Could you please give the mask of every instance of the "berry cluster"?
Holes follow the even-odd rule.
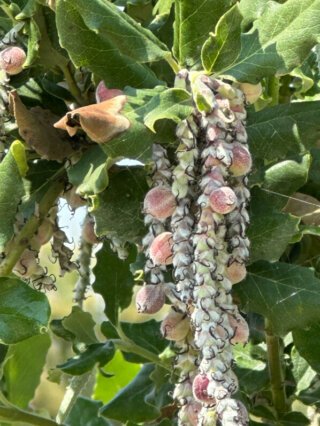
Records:
[[[145,221],[149,226],[149,232],[143,242],[147,258],[145,271],[148,284],[138,292],[136,301],[139,312],[156,313],[163,307],[166,293],[172,303],[171,309],[161,324],[162,335],[170,340],[174,340],[177,354],[175,367],[179,373],[179,380],[175,388],[174,397],[180,406],[179,425],[212,425],[219,419],[222,425],[247,425],[248,415],[242,403],[232,398],[238,387],[237,378],[232,370],[234,344],[247,342],[249,333],[247,324],[231,298],[232,285],[241,281],[246,275],[245,264],[249,255],[249,241],[245,233],[249,220],[246,208],[250,196],[247,186],[247,176],[251,168],[251,158],[248,148],[245,127],[246,112],[244,107],[245,97],[239,87],[220,80],[182,70],[176,77],[176,87],[184,88],[192,93],[195,106],[192,115],[178,124],[176,133],[180,142],[176,154],[176,164],[171,167],[164,149],[156,144],[154,148],[154,167],[152,179],[153,188],[147,193],[144,204]],[[164,270],[171,264],[175,284],[164,282]]]

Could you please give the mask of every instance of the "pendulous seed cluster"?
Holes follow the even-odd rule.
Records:
[[[247,185],[247,176],[251,168],[251,156],[247,146],[245,96],[239,85],[226,82],[203,75],[182,70],[177,74],[175,85],[192,93],[194,109],[191,115],[177,125],[176,134],[180,142],[176,152],[176,162],[171,166],[163,146],[156,144],[153,153],[154,167],[152,177],[152,189],[147,193],[144,203],[145,222],[149,227],[149,231],[143,242],[147,258],[145,269],[147,284],[138,292],[136,302],[139,312],[152,314],[158,312],[164,304],[166,294],[172,304],[168,314],[162,321],[161,330],[164,337],[175,342],[176,355],[175,370],[179,377],[176,384],[173,396],[180,408],[178,416],[180,425],[213,425],[218,421],[225,426],[248,425],[248,415],[244,405],[232,397],[238,388],[238,380],[232,369],[234,344],[247,342],[249,333],[248,325],[233,302],[231,293],[233,285],[245,278],[250,243],[246,235],[246,230],[249,220],[247,205],[250,195]],[[167,268],[171,269],[174,283],[165,283],[163,275]],[[250,101],[253,95],[249,90]]]

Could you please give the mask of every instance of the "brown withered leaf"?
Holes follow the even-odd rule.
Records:
[[[15,117],[19,130],[19,135],[23,138],[27,145],[34,149],[41,157],[50,160],[54,160],[61,162],[72,155],[74,151],[68,141],[64,136],[63,133],[53,127],[53,123],[56,121],[57,117],[48,110],[45,110],[38,106],[28,109],[26,107],[22,102],[16,90],[14,90],[9,93],[9,102],[10,108]]]
[[[74,136],[79,128],[81,128],[85,131],[92,141],[99,143],[106,143],[119,134],[127,130],[131,124],[127,118],[120,113],[127,99],[125,95],[121,95],[99,103],[86,106],[79,108],[67,113],[61,120],[54,124],[54,127],[66,130],[70,136]]]
[[[309,195],[301,193],[296,193],[292,195],[284,209],[285,213],[290,213],[296,216],[301,217],[303,224],[308,225],[315,225],[320,226],[320,201],[313,197]]]

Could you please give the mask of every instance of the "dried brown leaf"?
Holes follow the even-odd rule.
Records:
[[[74,136],[79,128],[81,128],[85,131],[92,141],[99,143],[104,143],[109,141],[119,134],[127,130],[131,124],[127,118],[120,113],[127,99],[124,95],[118,96],[103,102],[82,107],[68,113],[60,120],[54,124],[54,127],[66,130],[70,136]]]
[[[55,160],[61,162],[72,155],[74,152],[69,142],[59,130],[53,128],[53,123],[56,121],[57,117],[48,110],[45,110],[38,106],[28,109],[25,107],[15,89],[9,93],[10,108],[15,117],[19,129],[19,133],[26,143],[28,145],[32,148],[43,158],[50,160]]]

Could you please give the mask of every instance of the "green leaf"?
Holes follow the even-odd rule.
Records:
[[[215,33],[210,33],[210,36],[203,45],[201,53],[203,67],[208,72],[214,71],[216,73],[223,69],[231,66],[236,60],[239,55],[241,43],[240,37],[241,33],[241,29],[242,15],[239,8],[239,4],[237,2],[233,7],[226,12],[219,20],[215,29]]]
[[[103,151],[99,145],[95,145],[84,152],[80,160],[68,170],[68,176],[69,180],[73,185],[78,187],[77,191],[80,195],[85,196],[97,194],[103,191],[108,186],[107,160],[107,156]]]
[[[18,141],[12,143],[8,152],[0,165],[0,252],[2,252],[6,244],[14,234],[14,230],[13,226],[15,221],[15,217],[19,203],[24,193],[23,177],[25,177],[28,167],[26,159],[25,150],[23,144]]]
[[[153,87],[160,83],[153,72],[146,66],[137,62],[129,57],[121,55],[116,46],[102,34],[96,32],[88,27],[84,21],[86,15],[90,15],[89,19],[95,19],[100,20],[98,15],[82,11],[83,17],[77,9],[77,2],[61,0],[56,1],[56,15],[57,27],[61,44],[68,52],[72,60],[77,67],[85,66],[98,75],[104,80],[108,87],[121,89],[128,85],[136,87]],[[108,7],[109,3],[98,2]],[[104,52],[98,55],[97,52]],[[119,39],[123,39],[120,35]]]
[[[320,130],[318,124],[318,119],[320,111],[320,101],[312,102],[298,102],[266,108],[258,112],[250,112],[248,115],[248,123],[246,129],[248,133],[250,149],[254,157],[269,160],[274,160],[298,153],[306,148],[308,149],[315,145],[320,136]]]
[[[253,395],[258,392],[267,387],[269,383],[269,378],[268,371],[266,367],[266,363],[258,359],[254,359],[251,354],[253,346],[249,343],[244,347],[240,345],[236,345],[234,349],[235,368],[235,372],[239,380],[240,388],[244,391],[249,395]]]
[[[154,125],[157,120],[164,119],[168,119],[172,120],[176,123],[184,119],[190,115],[193,109],[193,107],[190,102],[191,100],[191,95],[186,90],[175,88],[171,88],[173,89],[168,89],[153,98],[148,105],[150,112],[145,116],[144,120],[144,124],[151,130],[155,133]]]
[[[129,257],[124,261],[119,259],[117,255],[111,249],[108,243],[105,243],[102,249],[96,254],[97,263],[93,270],[95,277],[95,281],[93,285],[94,291],[102,295],[105,302],[105,312],[109,320],[115,325],[117,324],[119,308],[124,309],[129,305],[132,297],[132,289],[134,284],[133,277],[130,271],[130,263],[132,263],[136,256],[136,248],[132,246],[129,250]]]
[[[112,158],[129,158],[138,160],[142,162],[151,162],[152,148],[152,143],[169,143],[175,140],[175,123],[168,120],[162,120],[155,125],[156,134],[147,128],[144,123],[144,117],[154,109],[153,98],[167,89],[162,86],[157,86],[153,89],[138,90],[127,87],[125,91],[128,101],[121,113],[129,119],[131,125],[128,131],[124,132],[106,144],[102,146],[103,150]]]
[[[129,420],[139,423],[149,421],[159,417],[160,413],[160,410],[154,406],[147,403],[145,399],[148,394],[153,391],[154,384],[149,375],[154,371],[154,364],[145,364],[135,378],[125,387],[120,390],[110,402],[101,408],[100,414],[105,417],[117,420],[124,423]]]
[[[202,45],[208,37],[210,31],[213,31],[220,18],[233,4],[233,0],[175,0],[174,42],[173,51],[181,66],[191,66],[200,60],[200,54]]]
[[[96,381],[96,385],[94,391],[94,398],[100,400],[105,404],[111,400],[115,395],[119,391],[127,385],[136,375],[140,369],[140,365],[132,363],[126,362],[123,357],[120,351],[116,351],[114,358],[110,361],[107,367],[107,371],[114,374],[114,376],[106,379],[100,372],[98,372]]]
[[[248,269],[248,274],[245,280],[234,286],[233,291],[234,295],[240,300],[243,310],[247,312],[257,312],[269,319],[273,333],[282,335],[292,330],[309,326],[320,320],[320,280],[315,277],[313,271],[307,268],[280,262],[270,263],[263,261],[259,261],[252,265]],[[300,352],[303,357],[306,358],[303,353]]]
[[[320,328],[320,320],[312,322],[310,327],[305,327],[302,325],[298,328],[293,331],[293,335],[294,343],[299,353],[309,364],[317,373],[320,373],[320,355],[319,350]]]
[[[310,385],[317,373],[310,367],[308,363],[305,359],[301,357],[296,348],[297,347],[293,347],[291,353],[291,360],[293,364],[292,373],[296,382],[296,394],[299,394],[303,390],[307,389]]]
[[[9,401],[21,408],[26,409],[30,400],[33,398],[35,391],[40,382],[40,378],[46,359],[47,354],[51,341],[48,334],[41,334],[30,338],[16,344],[10,346],[8,350],[4,367],[4,375],[6,386],[6,395]]]
[[[63,1],[78,12],[88,29],[105,39],[124,56],[129,57],[138,62],[152,62],[170,56],[168,49],[151,31],[143,27],[139,24],[127,14],[121,11],[114,5],[110,2],[104,2],[100,0],[91,0],[89,9],[86,0],[59,0],[57,4],[58,11],[61,5],[61,1]]]
[[[71,411],[66,420],[65,423],[68,426],[111,426],[111,423],[104,419],[98,416],[98,411],[102,405],[102,401],[95,401],[81,396],[77,398],[77,399],[71,410]]]
[[[251,216],[251,222],[248,231],[248,237],[251,241],[250,258],[250,263],[261,259],[271,261],[277,261],[283,253],[294,235],[296,235],[298,230],[298,226],[300,219],[293,216],[272,210],[266,210],[263,214],[263,211]]]
[[[120,170],[120,171],[110,175],[110,180],[108,188],[99,195],[99,203],[97,208],[92,213],[96,220],[96,234],[99,236],[105,235],[116,236],[124,242],[127,241],[139,243],[146,232],[141,211],[141,208],[145,194],[148,189],[146,181],[146,173],[142,167],[129,167]]]
[[[239,6],[241,14],[242,14],[243,18],[242,24],[241,26],[243,30],[246,30],[247,26],[249,26],[252,22],[260,17],[264,11],[268,1],[271,1],[269,0],[240,0]]]
[[[62,321],[64,320],[60,319],[55,319],[50,322],[50,328],[53,333],[57,336],[67,341],[71,341],[75,340],[75,335],[64,327]]]
[[[278,422],[279,426],[306,426],[310,425],[310,421],[305,415],[300,412],[294,412],[294,411],[284,415]]]
[[[90,313],[88,312],[84,312],[81,308],[77,306],[73,306],[72,311],[69,315],[62,320],[63,327],[74,335],[78,342],[89,344],[95,343],[98,341],[94,331],[95,323]]]
[[[118,332],[117,331],[110,321],[103,321],[101,325],[101,331],[103,334],[107,339],[115,339],[119,338]]]
[[[305,404],[308,405],[314,405],[319,408],[320,404],[320,389],[318,388],[314,390],[307,390],[303,391],[298,395],[297,399],[301,401]]]
[[[308,181],[304,188],[304,192],[313,196],[318,199],[320,199],[320,149],[317,147],[313,147],[310,151],[312,158],[311,166],[309,172],[309,176]]]
[[[285,74],[289,72],[301,63],[308,55],[312,47],[318,43],[320,32],[320,0],[305,0],[301,8],[301,0],[288,0],[283,4],[279,4],[275,2],[268,2],[261,17],[255,21],[252,30],[248,33],[242,34],[241,41],[241,50],[240,55],[236,61],[231,67],[221,70],[221,74],[227,74],[232,76],[239,81],[248,81],[252,83],[257,83],[261,78],[277,74]]]
[[[57,365],[62,371],[68,374],[76,375],[80,375],[90,370],[98,363],[101,368],[106,364],[113,359],[115,352],[115,348],[111,339],[105,343],[101,343],[93,344],[89,345],[86,350],[73,358],[68,359],[64,364]]]
[[[138,323],[121,322],[121,326],[125,335],[133,341],[139,346],[147,350],[156,354],[160,354],[168,345],[168,341],[163,338],[160,331],[160,322],[153,320],[149,320],[149,321]],[[130,362],[138,363],[142,363],[149,362],[148,360],[138,355],[129,353],[127,352],[123,352],[124,358]]]
[[[292,195],[307,182],[309,169],[311,164],[311,156],[309,153],[301,156],[297,156],[292,159],[289,158],[284,161],[279,162],[268,168],[265,172],[262,188],[285,195]],[[276,196],[273,205],[274,208],[281,209],[287,204],[287,197]]]
[[[50,315],[50,306],[46,295],[31,288],[21,280],[12,278],[0,277],[0,329],[1,343],[10,344],[17,343],[28,338],[44,332],[47,328]]]

